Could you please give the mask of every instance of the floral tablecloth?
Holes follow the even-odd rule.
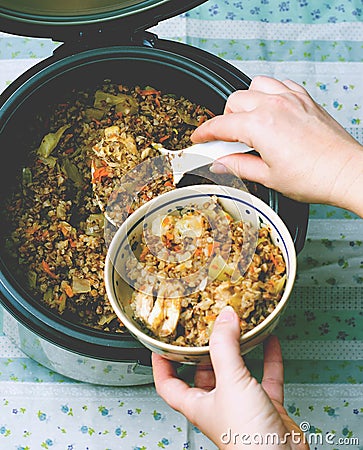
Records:
[[[298,279],[288,308],[276,331],[281,340],[285,362],[286,390],[286,407],[290,414],[310,436],[311,448],[363,449],[363,221],[347,211],[321,205],[313,205],[310,209],[310,220],[306,244],[299,256]],[[304,85],[318,102],[324,106],[353,136],[363,143],[363,0],[308,1],[256,0],[210,0],[186,14],[167,20],[153,29],[159,36],[182,41],[201,48],[229,61],[251,77],[258,74],[270,75],[281,79],[290,78]],[[153,387],[115,388],[91,385],[70,380],[41,366],[18,350],[2,331],[2,314],[0,308],[0,450],[19,450],[60,449],[64,450],[169,449],[181,450],[188,449],[211,450],[216,447],[179,414],[173,411],[157,396]],[[49,55],[60,44],[49,39],[34,39],[0,33],[0,87],[1,91],[27,68]],[[256,377],[261,377],[261,349],[257,348],[246,359]]]

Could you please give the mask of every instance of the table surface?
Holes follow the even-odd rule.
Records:
[[[363,234],[363,221],[348,211],[322,205],[311,205],[307,242],[298,259],[298,278],[289,306],[278,327],[285,363],[285,401],[288,412],[296,421],[322,437],[322,441],[312,442],[311,448],[363,449]],[[281,79],[290,78],[304,85],[315,99],[323,106],[357,139],[363,144],[363,0],[320,1],[300,0],[296,2],[276,0],[246,1],[207,1],[207,2],[183,15],[164,21],[152,30],[160,37],[181,41],[208,51],[230,62],[250,76],[265,74]],[[48,370],[29,358],[13,345],[2,331],[2,314],[0,309],[0,450],[21,449],[111,450],[122,449],[187,449],[212,450],[216,447],[179,414],[170,409],[156,394],[153,386],[122,388],[105,387],[76,382]],[[0,33],[0,92],[30,66],[49,56],[60,43],[47,39],[22,37]],[[258,378],[261,374],[261,347],[246,356],[247,364]],[[332,433],[334,444],[325,440],[326,433]]]

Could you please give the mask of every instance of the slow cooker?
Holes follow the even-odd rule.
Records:
[[[63,43],[55,51],[53,55],[34,66],[12,83],[1,95],[0,147],[6,159],[6,168],[1,177],[1,203],[9,196],[9,187],[22,169],[25,158],[27,134],[23,132],[30,117],[50,104],[61,101],[63,93],[68,90],[95,86],[106,78],[129,85],[154,85],[164,90],[183,96],[216,112],[221,114],[228,95],[238,89],[248,89],[250,78],[225,61],[206,52],[185,44],[162,39],[147,30],[161,21],[201,4],[202,0],[143,0],[105,1],[85,0],[77,3],[77,11],[70,0],[61,2],[13,0],[0,0],[0,30],[14,34],[38,37],[50,37]],[[68,322],[48,310],[31,295],[12,268],[4,249],[4,228],[2,224],[0,259],[0,302],[4,310],[3,325],[5,334],[27,355],[48,368],[76,380],[106,385],[138,385],[152,382],[150,352],[129,334],[106,333]],[[303,248],[308,222],[308,205],[293,201],[272,190],[259,186],[256,193],[275,210],[285,222],[293,238],[297,252]],[[201,182],[190,177],[188,183]]]

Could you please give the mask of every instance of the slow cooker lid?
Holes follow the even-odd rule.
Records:
[[[204,0],[74,0],[64,0],[56,2],[49,0],[34,0],[30,2],[26,0],[0,0],[0,30],[16,34],[39,37],[67,38],[67,30],[72,30],[72,34],[76,28],[80,34],[90,27],[103,27],[109,23],[114,24],[117,20],[117,25],[128,30],[137,29],[146,29],[155,25],[160,21],[184,12],[206,1]]]

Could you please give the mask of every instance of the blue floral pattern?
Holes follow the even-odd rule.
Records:
[[[91,388],[85,398],[81,398],[84,390],[75,395],[71,386],[60,386],[54,383],[54,386],[43,386],[32,387],[32,395],[42,400],[41,411],[29,395],[25,395],[26,386],[20,387],[17,395],[10,394],[3,395],[0,404],[0,448],[23,450],[55,449],[70,450],[86,449],[91,450],[107,449],[112,450],[154,450],[158,449],[183,450],[213,450],[217,448],[195,427],[190,425],[178,414],[166,408],[149,388],[142,388],[130,401],[139,411],[136,417],[128,415],[127,406],[118,400],[118,396],[122,395],[122,389],[102,391]],[[321,434],[332,433],[335,441],[342,440],[352,449],[361,450],[358,443],[361,438],[361,425],[363,418],[362,398],[357,397],[354,391],[349,387],[344,389],[344,398],[337,398],[337,391],[331,386],[317,385],[311,388],[309,398],[304,394],[304,390],[294,385],[286,386],[286,408],[291,417],[307,431],[307,438],[310,433]],[[152,401],[160,406],[164,421],[155,424]],[[99,415],[100,403],[102,408],[106,404],[109,411],[113,410],[114,414]],[[69,406],[64,410],[60,397],[67,398]]]
[[[305,246],[299,257],[297,282],[290,303],[276,331],[281,341],[285,363],[286,398],[285,405],[291,417],[305,427],[306,434],[332,435],[335,443],[328,448],[363,450],[363,358],[362,354],[363,332],[363,294],[362,220],[350,212],[323,205],[311,205],[309,231]],[[334,0],[330,1],[296,0],[210,0],[180,16],[160,23],[155,29],[159,36],[198,47],[230,62],[250,76],[261,73],[282,79],[291,78],[305,86],[314,98],[325,108],[357,139],[363,143],[363,98],[362,93],[363,53],[363,0]],[[216,448],[200,431],[163,403],[152,387],[112,388],[89,385],[77,382],[45,368],[19,351],[2,332],[2,313],[0,309],[0,448],[20,450],[120,450],[152,450],[156,449],[189,450],[212,450]],[[19,75],[39,60],[49,56],[61,44],[50,39],[21,37],[0,33],[0,92]],[[246,356],[247,365],[259,380],[262,374],[262,351],[260,347]]]
[[[259,21],[267,23],[279,22],[284,23],[322,23],[320,24],[343,22],[356,22],[362,20],[363,16],[363,4],[361,0],[350,1],[334,0],[327,2],[317,2],[313,0],[300,0],[294,1],[290,0],[286,1],[280,0],[246,0],[242,1],[228,0],[222,1],[207,1],[202,5],[186,13],[185,16],[190,18],[216,20],[226,19],[231,20]]]

